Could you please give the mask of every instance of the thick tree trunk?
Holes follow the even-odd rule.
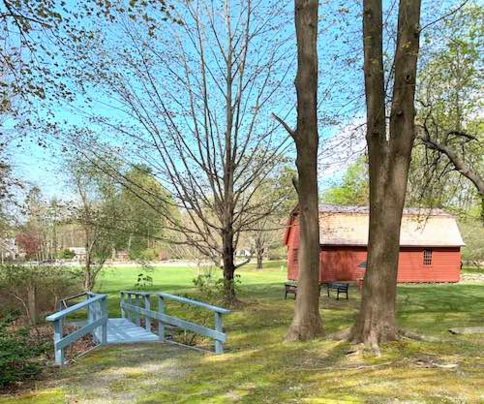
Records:
[[[318,67],[317,50],[318,0],[295,0],[295,19],[298,55],[298,69],[295,83],[297,92],[297,128],[293,135],[296,144],[298,177],[297,188],[299,203],[299,218],[300,238],[298,291],[296,299],[294,317],[285,340],[309,340],[322,335],[323,331],[322,323],[319,311],[319,220],[318,197],[317,161],[318,145],[317,106]]]
[[[92,291],[92,290],[94,286],[94,282],[92,274],[90,267],[85,266],[84,279],[84,290],[87,291]]]
[[[263,268],[263,261],[264,249],[262,248],[257,250],[257,258],[256,269],[262,270]]]
[[[360,312],[350,338],[355,342],[361,342],[376,347],[380,343],[397,339],[397,330],[395,316],[397,274],[400,242],[400,230],[408,176],[408,172],[415,133],[414,121],[415,115],[414,101],[419,39],[420,0],[401,0],[399,12],[397,47],[395,58],[395,78],[393,90],[388,140],[386,134],[384,75],[382,45],[382,0],[365,0],[363,28],[365,59],[365,84],[367,108],[367,139],[369,155],[370,195],[370,218],[368,252],[368,263],[364,285]]]
[[[236,294],[234,282],[234,275],[236,267],[234,261],[233,232],[231,228],[229,229],[225,229],[222,236],[223,248],[223,254],[222,258],[223,262],[223,267],[225,299],[229,305],[235,304],[236,300]]]

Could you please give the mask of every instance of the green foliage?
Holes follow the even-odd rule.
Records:
[[[462,249],[462,259],[465,263],[473,266],[480,270],[484,263],[484,227],[481,222],[461,220],[459,223],[459,227],[463,238],[466,244]]]
[[[119,205],[123,219],[120,227],[119,238],[119,247],[127,249],[130,259],[137,259],[156,260],[158,253],[159,240],[163,235],[163,229],[166,222],[165,216],[173,216],[175,213],[170,205],[172,201],[169,194],[146,167],[136,166],[126,172],[125,177],[126,186],[123,186],[119,195]]]
[[[227,287],[225,278],[216,276],[217,269],[211,267],[206,269],[194,279],[192,281],[195,286],[198,290],[203,300],[215,303],[222,300],[225,295],[226,287]],[[236,274],[233,281],[233,285],[236,295],[240,294],[242,281],[240,275]]]
[[[169,309],[171,314],[176,312],[176,316],[196,324],[210,328],[213,328],[213,312],[202,308],[185,304],[178,304],[173,306]],[[171,332],[173,332],[172,337],[174,341],[190,346],[194,346],[199,344],[203,341],[208,341],[210,340],[200,335],[186,330],[176,329]],[[180,295],[193,300],[194,295],[185,294]]]
[[[25,317],[34,323],[38,314],[48,311],[53,311],[56,302],[62,298],[77,293],[81,290],[79,270],[58,266],[20,265],[0,265],[0,300],[4,308],[20,308],[24,311]],[[31,307],[35,307],[37,313],[31,313]],[[30,301],[35,298],[35,302]]]
[[[283,260],[286,258],[287,252],[285,247],[281,246],[276,246],[278,247],[270,248],[268,251],[268,258],[270,261],[279,260]]]
[[[75,257],[75,253],[72,251],[68,249],[64,249],[63,251],[59,253],[59,258],[62,259],[71,259]]]
[[[52,344],[45,342],[38,338],[31,337],[30,331],[27,327],[16,330],[11,328],[13,322],[15,318],[13,315],[9,315],[0,320],[0,389],[4,389],[14,384],[28,380],[35,379],[41,374],[45,360],[45,354],[53,349]]]
[[[355,163],[348,167],[347,172],[344,174],[341,185],[333,187],[324,192],[322,199],[324,203],[335,205],[347,205],[364,206],[368,205],[369,197],[369,186],[368,169],[366,159],[363,155]]]
[[[416,122],[420,129],[426,128],[430,139],[452,151],[466,166],[465,171],[474,172],[482,177],[484,173],[484,147],[482,109],[482,89],[483,73],[482,64],[484,25],[484,8],[481,4],[469,3],[450,18],[446,19],[440,29],[436,29],[431,38],[424,34],[424,39],[429,45],[427,54],[424,52],[418,77],[417,90],[417,115]],[[481,201],[474,185],[456,169],[449,158],[439,150],[434,150],[417,141],[413,151],[406,203],[415,206],[440,207],[449,208],[470,214],[475,212]]]
[[[148,274],[153,272],[154,268],[149,265],[148,263],[144,262],[142,264],[142,270],[138,273],[137,280],[135,284],[135,288],[139,290],[144,290],[151,287],[153,284],[153,278]]]

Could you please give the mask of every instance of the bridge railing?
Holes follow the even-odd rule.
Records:
[[[223,343],[227,341],[227,336],[223,331],[222,320],[222,316],[231,312],[230,310],[179,296],[158,292],[143,292],[121,291],[121,309],[122,317],[129,319],[139,326],[141,317],[144,317],[146,330],[151,331],[151,319],[158,323],[158,333],[160,341],[165,341],[165,326],[170,325],[185,330],[213,339],[215,342],[215,353],[219,354],[223,353]],[[175,301],[180,303],[202,308],[213,312],[215,325],[214,329],[209,328],[198,324],[165,314],[165,305],[167,300]],[[151,304],[151,296],[155,296],[157,300],[157,309],[152,311]]]
[[[88,333],[92,333],[95,341],[99,344],[107,344],[107,324],[108,320],[107,301],[107,295],[95,294],[88,292],[86,300],[46,317],[46,320],[53,323],[54,329],[54,338],[55,362],[60,366],[64,365],[64,349]],[[88,315],[87,324],[69,334],[64,336],[64,323],[67,316],[84,309],[87,309]]]

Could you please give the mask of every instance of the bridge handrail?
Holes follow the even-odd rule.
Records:
[[[87,299],[68,308],[55,313],[50,315],[46,317],[46,321],[53,322],[63,318],[70,314],[83,308],[99,300],[107,299],[107,295],[103,294],[97,295],[91,294]]]
[[[107,303],[107,295],[103,294],[97,295],[87,291],[87,299],[66,309],[60,311],[46,317],[46,320],[53,323],[54,329],[54,339],[55,361],[59,366],[64,365],[64,349],[88,333],[92,333],[95,341],[102,345],[107,343],[107,324],[108,320]],[[63,321],[66,316],[86,307],[88,310],[88,323],[82,327],[69,334],[64,336],[63,331]]]
[[[223,353],[223,344],[227,339],[227,335],[223,332],[222,321],[222,315],[232,313],[227,309],[183,297],[161,292],[120,291],[121,297],[120,305],[123,318],[126,316],[125,311],[130,311],[135,313],[135,323],[140,326],[140,315],[144,316],[146,329],[151,331],[151,319],[158,321],[158,333],[160,341],[165,341],[165,324],[171,325],[186,330],[208,337],[215,340],[215,352],[219,354]],[[210,328],[171,316],[165,314],[165,300],[171,300],[205,309],[214,312],[215,329]],[[150,296],[156,296],[158,299],[158,311],[151,310]],[[140,297],[143,297],[144,307],[140,307]],[[134,305],[131,296],[135,297]],[[128,296],[128,302],[124,297]]]
[[[151,292],[129,291],[121,291],[120,293],[136,295],[145,296],[147,295],[152,296],[160,296],[164,298],[186,304],[203,308],[213,312],[217,312],[221,314],[230,314],[232,311],[221,307],[212,305],[184,297],[178,296],[163,292]]]

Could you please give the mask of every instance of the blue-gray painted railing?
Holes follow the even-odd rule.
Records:
[[[86,300],[46,317],[46,320],[53,323],[54,329],[54,338],[55,362],[60,366],[64,365],[64,349],[88,333],[92,333],[96,344],[107,344],[107,323],[108,319],[107,304],[107,295],[101,295],[88,293]],[[63,324],[66,317],[71,314],[87,307],[88,315],[88,321],[86,325],[65,336],[63,333]]]
[[[227,341],[227,336],[223,331],[222,320],[222,316],[231,312],[230,310],[190,299],[166,293],[156,292],[143,292],[121,291],[121,311],[123,318],[127,318],[139,325],[140,323],[140,316],[144,316],[146,330],[151,330],[151,320],[158,321],[158,333],[160,341],[165,341],[165,325],[170,325],[208,337],[215,341],[215,353],[219,354],[223,353],[223,343]],[[202,308],[213,312],[214,316],[215,328],[213,329],[165,314],[165,300],[170,300],[185,304]],[[157,311],[151,310],[151,296],[155,296],[158,300]],[[143,307],[139,303],[144,302]],[[135,303],[133,305],[133,296]]]

